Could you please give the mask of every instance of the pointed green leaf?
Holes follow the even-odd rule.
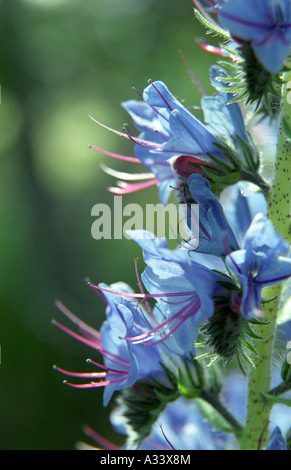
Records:
[[[205,416],[208,421],[218,429],[224,432],[229,433],[233,433],[236,431],[235,430],[225,418],[210,404],[204,400],[198,397],[195,401],[201,413]]]

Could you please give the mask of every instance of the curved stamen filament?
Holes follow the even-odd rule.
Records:
[[[91,327],[86,323],[79,318],[74,314],[59,300],[58,299],[55,303],[55,304],[60,311],[75,324],[76,324],[83,333],[88,335],[98,342],[100,342],[101,339],[100,332]],[[105,304],[106,305],[107,305],[103,298],[102,300]]]
[[[154,174],[150,172],[144,173],[131,173],[123,172],[113,169],[109,167],[105,164],[101,162],[100,166],[103,171],[113,177],[118,178],[122,180],[128,180],[128,181],[132,180],[136,181],[137,180],[149,180],[155,178]]]
[[[115,383],[122,382],[126,377],[126,376],[115,379],[111,379],[97,382],[93,382],[82,384],[77,384],[71,383],[66,380],[65,379],[63,383],[64,383],[74,388],[78,388],[83,389],[89,388],[104,387],[113,383]]]
[[[56,320],[52,320],[52,323],[59,328],[72,337],[83,343],[92,348],[96,350],[99,350],[101,345],[101,341],[99,340],[95,342],[80,335],[74,332],[68,328],[61,324],[57,321]]]
[[[104,288],[93,284],[89,281],[88,284],[93,290],[96,289],[109,293],[121,296],[121,297],[142,298],[142,299],[153,298],[175,297],[187,297],[191,296],[196,295],[196,291],[174,292],[165,293],[157,294],[135,293],[129,292],[120,292],[114,291],[111,289]]]
[[[108,189],[111,193],[119,195],[127,194],[139,191],[148,187],[156,185],[159,181],[157,177],[148,181],[146,181],[138,183],[127,183],[123,181],[118,182],[118,187],[109,187]]]
[[[57,366],[54,366],[54,369],[63,374],[71,377],[88,378],[103,378],[107,376],[107,372],[74,372],[63,369]]]
[[[201,304],[197,296],[193,296],[190,300],[188,299],[187,303],[184,307],[169,318],[156,327],[146,332],[141,334],[134,337],[127,337],[123,339],[131,341],[135,344],[148,341],[157,335],[163,334],[166,330],[170,328],[170,331],[160,340],[154,343],[150,343],[151,345],[156,344],[164,340],[169,337],[172,333],[178,329],[185,320],[196,313],[199,309]],[[193,299],[194,303],[191,303]]]
[[[89,437],[93,440],[99,445],[100,445],[104,448],[110,450],[120,450],[120,447],[109,441],[102,436],[89,426],[85,426],[82,431]]]
[[[111,157],[117,159],[130,162],[141,164],[141,162],[138,158],[129,156],[127,156],[111,152],[92,145],[91,145],[88,147],[103,154]]]
[[[147,148],[151,150],[156,150],[161,149],[162,145],[151,141],[147,141],[143,139],[141,139],[133,135],[131,131],[129,129],[128,125],[125,125],[124,127],[125,133],[126,131],[125,135],[136,144],[138,144],[143,147]]]

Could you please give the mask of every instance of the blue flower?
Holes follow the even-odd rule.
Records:
[[[195,402],[180,398],[169,404],[158,418],[152,429],[151,433],[141,444],[140,449],[149,450],[238,450],[239,444],[234,435],[220,431],[212,426],[201,414]],[[221,402],[238,421],[244,425],[246,423],[248,388],[248,378],[234,369],[224,374],[222,388],[219,397]],[[290,427],[291,409],[285,405],[275,404],[272,408],[270,417],[268,441],[264,450],[287,450],[285,438]],[[110,420],[116,432],[126,435],[130,432],[126,424],[126,419],[123,415],[123,409],[119,406],[110,414]],[[272,383],[277,384],[280,379],[280,372],[277,366],[273,363],[272,374]],[[285,397],[290,399],[290,392],[286,392]],[[266,424],[262,423],[262,433]],[[259,441],[256,448],[261,449]]]
[[[224,213],[240,247],[242,246],[245,235],[252,221],[256,214],[260,213],[267,216],[267,203],[263,193],[245,182],[242,181],[229,187],[221,194],[220,201],[222,205]]]
[[[162,81],[156,81],[147,86],[143,93],[143,103],[132,99],[121,104],[132,117],[134,125],[140,132],[138,138],[130,137],[136,142],[135,153],[138,158],[158,179],[157,185],[159,189],[161,203],[166,203],[175,181],[171,165],[169,160],[180,156],[184,158],[191,157],[190,161],[194,163],[201,163],[213,167],[214,163],[209,154],[223,161],[227,160],[225,155],[215,144],[220,142],[206,129],[204,124],[196,118],[175,98]]]
[[[224,269],[222,261],[218,258],[213,260],[206,259],[208,267],[192,260],[187,250],[172,250],[168,248],[166,240],[153,237],[141,236],[140,231],[129,231],[128,235],[141,246],[146,267],[141,277],[144,285],[151,296],[157,301],[153,312],[158,326],[151,330],[143,340],[151,341],[153,345],[157,342],[165,342],[166,346],[178,355],[186,355],[190,352],[194,353],[193,344],[196,340],[200,323],[210,318],[214,312],[214,305],[213,296],[225,290],[217,284],[217,280],[223,280],[222,276],[213,271],[214,267]]]
[[[90,382],[78,383],[65,382],[75,388],[95,388],[104,387],[103,403],[106,407],[114,392],[134,385],[137,381],[154,377],[161,383],[168,384],[164,370],[161,365],[165,363],[170,354],[169,350],[165,351],[163,343],[146,349],[141,343],[136,344],[126,338],[142,334],[148,331],[152,324],[149,314],[136,299],[131,288],[123,283],[118,283],[108,286],[102,283],[98,287],[90,284],[91,288],[98,293],[103,292],[106,306],[106,318],[101,327],[100,332],[91,327],[77,317],[58,301],[58,307],[70,320],[78,326],[80,334],[76,333],[56,321],[55,324],[71,336],[97,351],[103,356],[103,365],[91,359],[86,361],[100,370],[84,372],[72,372],[55,366],[58,371],[68,376],[83,379],[90,379]]]
[[[240,107],[237,102],[230,102],[235,97],[232,93],[225,90],[225,83],[222,81],[228,77],[225,72],[219,65],[213,65],[210,69],[210,78],[212,86],[219,92],[215,95],[202,97],[201,103],[206,127],[219,141],[227,145],[233,154],[234,162],[229,161],[228,165],[231,169],[235,163],[240,171],[250,171],[255,173],[259,165],[259,158],[258,153],[250,136],[245,126],[244,121]]]
[[[210,185],[207,179],[199,175],[192,174],[188,179],[188,183],[191,194],[195,202],[199,204],[199,244],[196,251],[222,257],[226,255],[229,251],[235,250],[239,248],[236,238],[227,220],[222,207],[219,201],[210,189]],[[189,225],[191,224],[191,220],[189,220]],[[190,213],[189,219],[191,219],[191,215]]]
[[[289,248],[288,244],[276,231],[272,223],[267,219],[265,215],[258,213],[253,220],[245,235],[241,249],[230,253],[226,258],[226,264],[235,274],[238,278],[242,286],[241,314],[246,318],[253,318],[256,313],[259,314],[261,307],[261,292],[263,288],[280,282],[291,276],[291,258],[284,256],[288,254]]]
[[[250,42],[255,55],[265,69],[274,74],[278,73],[283,67],[285,61],[291,49],[291,5],[289,0],[227,0],[218,11],[219,20],[222,26],[228,30],[235,40]]]
[[[280,282],[291,276],[291,259],[285,256],[289,250],[289,244],[277,233],[272,224],[267,218],[267,206],[263,194],[252,190],[243,181],[225,191],[224,200],[224,208],[211,191],[207,180],[199,175],[191,175],[188,182],[192,198],[199,204],[199,244],[196,251],[225,258],[226,266],[236,275],[241,287],[240,313],[247,319],[253,318],[256,314],[260,316],[261,310],[261,292],[263,288]],[[193,260],[197,259],[197,255],[193,254]]]

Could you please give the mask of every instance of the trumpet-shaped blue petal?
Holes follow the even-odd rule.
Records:
[[[132,293],[131,289],[123,284],[118,283],[110,286],[100,285],[100,287],[115,291],[121,287],[120,295],[103,291],[108,304],[106,311],[107,319],[101,326],[102,352],[105,366],[108,368],[110,379],[104,390],[103,402],[105,407],[109,402],[113,393],[118,390],[131,387],[136,381],[149,378],[150,376],[158,378],[162,383],[165,378],[164,372],[160,364],[165,361],[162,355],[162,345],[144,348],[142,344],[135,344],[125,339],[143,333],[149,329],[150,321],[147,314],[137,300],[133,299],[131,301],[121,295],[123,293]],[[119,372],[115,372],[109,373],[112,369]]]
[[[161,240],[154,237],[141,237],[139,231],[131,231],[127,233],[143,248],[143,256],[147,266],[142,275],[142,279],[147,291],[155,297],[157,302],[154,312],[157,320],[160,324],[167,322],[168,327],[166,344],[174,353],[182,355],[190,351],[194,352],[192,347],[196,339],[200,323],[211,317],[214,312],[214,306],[213,297],[215,292],[223,290],[217,283],[222,277],[206,267],[192,260],[187,251],[169,249],[165,240]]]
[[[242,246],[245,235],[253,219],[257,213],[261,213],[267,216],[267,203],[265,197],[262,192],[242,181],[226,189],[220,198],[226,218],[234,233],[240,247]]]
[[[288,244],[276,231],[272,223],[262,214],[257,214],[254,218],[249,228],[246,233],[242,249],[233,252],[226,257],[226,264],[238,277],[241,283],[243,292],[241,307],[241,313],[246,318],[253,318],[260,311],[261,305],[261,292],[264,287],[275,284],[284,280],[291,276],[291,259],[283,255],[287,255],[289,248]]]
[[[254,52],[257,58],[267,71],[275,74],[280,71],[291,49],[291,6],[289,0],[227,0],[222,6],[219,12],[219,18],[220,22],[224,28],[228,29],[233,37],[251,43]]]
[[[147,168],[158,178],[158,186],[161,203],[165,204],[175,183],[172,167],[169,160],[173,157],[182,156],[190,156],[197,157],[209,164],[213,164],[210,154],[223,161],[227,162],[226,156],[215,144],[220,142],[208,131],[204,124],[192,115],[172,94],[163,82],[157,81],[150,84],[143,92],[143,103],[132,99],[121,104],[132,117],[134,125],[140,132],[138,138],[132,138],[136,142],[135,149],[135,154],[143,164]]]
[[[225,256],[228,251],[237,250],[239,247],[234,234],[227,220],[221,205],[210,189],[209,183],[207,179],[199,175],[194,174],[188,179],[188,183],[191,194],[195,202],[199,204],[199,244],[196,250],[197,252],[206,253],[218,256]]]

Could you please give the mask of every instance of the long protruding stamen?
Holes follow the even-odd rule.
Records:
[[[207,96],[207,94],[203,87],[196,77],[192,70],[190,68],[182,52],[180,51],[178,51],[179,54],[190,76],[192,80],[202,95],[203,96]]]
[[[87,388],[93,388],[104,387],[113,383],[116,383],[124,381],[125,375],[122,377],[121,377],[114,379],[105,380],[97,382],[93,382],[82,384],[77,384],[71,383],[66,380],[63,381],[63,383],[68,385],[74,388],[86,389]]]
[[[109,450],[120,450],[120,447],[109,441],[102,436],[89,426],[87,425],[83,427],[83,432],[94,441],[103,448]]]
[[[151,141],[147,141],[138,137],[134,136],[130,130],[127,124],[125,124],[124,127],[124,129],[128,138],[134,142],[134,143],[151,150],[156,150],[161,148],[161,144],[156,143]]]
[[[111,176],[112,176],[119,179],[130,181],[135,181],[150,180],[154,178],[155,178],[154,174],[149,172],[145,173],[131,173],[123,172],[113,169],[109,167],[105,164],[101,162],[100,166],[103,171]]]
[[[108,351],[102,349],[102,353],[103,357],[116,364],[119,365],[127,367],[129,366],[129,361]],[[125,371],[124,370],[116,369],[111,368],[103,365],[89,358],[85,361],[88,363],[98,367],[103,368],[112,372],[120,373]]]
[[[60,311],[75,324],[79,327],[80,330],[91,337],[98,342],[100,342],[101,338],[99,331],[96,330],[83,321],[74,314],[59,300],[58,299],[55,303],[55,304]]]
[[[154,294],[139,293],[125,292],[119,292],[115,291],[95,285],[90,282],[88,282],[89,288],[90,286],[93,290],[96,289],[112,294],[118,295],[122,297],[139,298],[147,299],[148,298],[156,298],[175,297],[182,296],[187,297],[197,293],[195,291],[177,292],[173,293],[173,292],[168,293]]]
[[[84,337],[74,332],[68,328],[61,324],[57,321],[56,320],[52,320],[52,323],[59,328],[72,337],[83,343],[92,348],[96,350],[99,350],[101,345],[100,341],[97,341],[95,342]]]
[[[91,115],[89,115],[89,118],[93,120],[96,123],[107,130],[114,133],[115,134],[122,137],[129,138],[127,134],[123,132],[118,131],[112,128],[111,127],[104,124],[99,121]]]
[[[193,296],[193,297],[189,302],[189,298],[187,303],[184,307],[169,318],[156,327],[146,332],[141,334],[134,337],[129,337],[123,338],[129,341],[131,341],[135,344],[142,343],[149,341],[156,336],[164,333],[165,331],[170,329],[170,331],[166,334],[159,340],[155,342],[151,342],[150,345],[158,344],[163,341],[167,338],[183,324],[185,320],[194,314],[199,310],[201,304],[197,296]],[[191,300],[195,302],[192,303]]]
[[[55,370],[62,373],[63,374],[71,377],[86,378],[103,378],[107,376],[107,372],[74,372],[63,369],[55,365],[54,367],[53,365],[54,370]]]
[[[103,154],[111,157],[117,159],[130,162],[141,164],[141,162],[138,158],[119,154],[108,151],[105,150],[100,148],[93,145],[89,145],[89,149],[90,148]]]
[[[146,181],[138,183],[127,183],[123,181],[118,182],[118,187],[109,187],[108,189],[111,193],[119,195],[129,194],[135,192],[142,190],[155,185],[159,182],[158,178],[155,178],[148,181]]]

